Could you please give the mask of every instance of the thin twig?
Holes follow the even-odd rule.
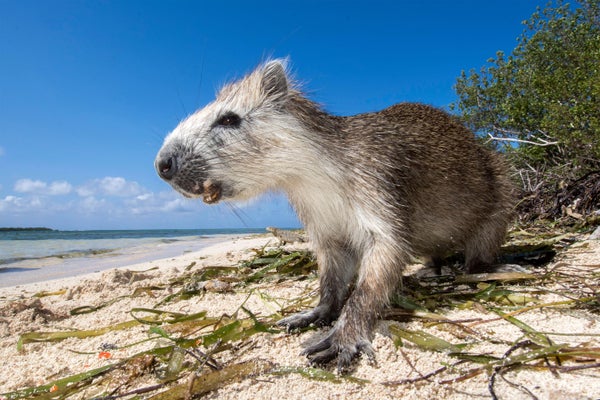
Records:
[[[560,143],[557,141],[550,141],[538,137],[534,137],[537,141],[513,138],[505,138],[494,136],[490,133],[488,133],[488,141],[510,142],[523,144],[527,144],[544,147],[549,146],[557,145]]]
[[[427,380],[432,377],[438,375],[443,372],[449,369],[464,363],[468,362],[468,360],[461,360],[449,366],[444,366],[424,375],[423,375],[416,371],[420,376],[416,378],[404,379],[396,381],[390,381],[382,383],[383,385],[388,386],[395,386],[399,385],[415,383],[420,381]]]
[[[488,390],[493,400],[497,400],[497,397],[495,393],[494,386],[496,379],[496,375],[501,375],[502,370],[515,366],[511,364],[512,365],[501,365],[494,367],[493,373],[490,376],[488,383]],[[520,342],[519,342],[509,348],[503,355],[502,359],[508,358],[512,353],[518,349],[530,346],[534,344],[531,340],[525,340]]]
[[[538,397],[533,394],[528,388],[522,385],[514,383],[508,380],[505,376],[501,375],[499,375],[504,381],[512,387],[513,387],[528,394],[533,400],[538,400]]]
[[[166,386],[166,383],[162,383],[160,384],[154,385],[142,388],[136,389],[126,393],[115,395],[100,397],[93,398],[93,400],[113,400],[129,396],[142,394],[158,390]]]

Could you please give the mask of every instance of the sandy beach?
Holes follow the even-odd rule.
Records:
[[[188,371],[186,381],[191,389],[200,380],[235,367],[239,374],[201,396],[210,399],[358,399],[427,398],[470,399],[491,398],[490,385],[499,399],[599,399],[600,395],[600,322],[597,298],[588,299],[591,293],[598,294],[600,266],[600,241],[580,239],[542,269],[531,271],[541,277],[549,273],[583,277],[576,286],[569,279],[563,282],[536,280],[536,290],[529,289],[525,283],[506,283],[502,288],[520,295],[524,303],[514,307],[494,298],[436,310],[432,313],[418,312],[412,317],[386,318],[378,323],[373,342],[376,353],[376,365],[360,358],[350,376],[337,376],[333,367],[308,369],[306,358],[300,355],[304,344],[323,336],[327,328],[291,334],[270,329],[230,341],[226,350],[210,356],[201,370]],[[255,250],[277,247],[279,242],[267,234],[235,238],[175,257],[143,262],[115,269],[56,280],[0,288],[0,384],[0,398],[38,398],[16,390],[39,387],[45,398],[61,398],[63,379],[107,367],[111,372],[88,380],[71,398],[84,399],[99,398],[133,398],[136,390],[160,385],[160,389],[147,394],[140,391],[137,398],[148,398],[186,384],[165,379],[165,361],[147,352],[172,344],[174,338],[198,337],[199,333],[184,319],[199,315],[221,321],[221,327],[235,315],[245,322],[259,321],[269,328],[279,312],[293,308],[305,309],[315,302],[318,282],[314,273],[293,279],[257,280],[243,285],[229,279],[208,279],[197,295],[165,301],[176,292],[171,284],[184,274],[201,274],[205,268],[234,268],[255,255]],[[89,331],[118,326],[86,338],[71,336],[59,341],[21,340],[31,333]],[[421,332],[449,343],[446,350],[428,349],[411,339],[399,339],[398,332]],[[202,336],[204,341],[197,340],[197,354],[211,354],[210,336]],[[423,265],[411,265],[406,274],[422,279],[428,272]],[[484,290],[492,286],[453,283],[453,290]],[[548,350],[545,360],[535,362],[530,354]],[[182,355],[184,367],[196,361],[188,351]],[[489,368],[482,367],[484,356],[493,361]],[[286,245],[291,252],[306,245]],[[138,323],[142,315],[146,318],[154,323]],[[554,351],[543,347],[540,342],[547,341]],[[91,312],[72,313],[87,306]],[[162,314],[154,314],[147,310],[161,310]],[[88,385],[94,379],[102,384]],[[250,373],[239,372],[248,366]]]

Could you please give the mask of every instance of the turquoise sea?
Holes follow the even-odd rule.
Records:
[[[28,260],[52,257],[67,258],[83,257],[111,252],[141,245],[154,243],[158,244],[192,240],[197,241],[210,237],[221,235],[255,233],[264,233],[265,229],[251,229],[175,230],[164,229],[162,230],[95,230],[73,231],[47,230],[12,230],[0,231],[0,267],[14,262]]]
[[[12,286],[44,280],[55,279],[166,258],[179,256],[187,252],[196,251],[215,243],[226,240],[231,235],[244,235],[254,233],[266,233],[263,228],[251,229],[181,230],[100,230],[74,231],[44,230],[0,230],[0,287]]]

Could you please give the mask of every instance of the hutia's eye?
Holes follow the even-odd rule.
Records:
[[[233,113],[227,113],[222,116],[216,121],[216,125],[224,127],[237,127],[241,124],[241,119],[237,114]]]

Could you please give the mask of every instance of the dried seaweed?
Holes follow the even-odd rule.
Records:
[[[253,360],[239,363],[232,364],[220,370],[211,372],[197,376],[192,374],[187,382],[179,384],[149,398],[151,400],[178,400],[201,395],[220,388],[234,381],[243,379],[263,373],[268,372],[273,368],[273,364],[267,361],[261,360]]]
[[[269,372],[274,375],[281,375],[298,374],[310,380],[320,381],[338,384],[340,383],[347,382],[363,385],[370,382],[370,381],[353,377],[348,375],[338,375],[329,371],[320,368],[310,367],[278,367]]]
[[[22,351],[25,344],[37,342],[51,342],[60,341],[69,338],[84,338],[104,335],[105,334],[111,331],[129,329],[140,324],[138,321],[127,321],[125,322],[116,324],[106,327],[96,329],[88,330],[58,331],[60,332],[30,332],[21,335],[17,344],[17,350]]]
[[[510,383],[504,377],[505,372],[529,369],[545,370],[564,373],[589,369],[599,371],[600,350],[586,342],[564,343],[565,338],[600,337],[600,333],[572,334],[558,332],[541,332],[523,321],[516,316],[541,309],[565,313],[586,310],[591,313],[590,318],[598,320],[600,296],[600,265],[576,266],[561,262],[548,266],[548,262],[565,247],[575,242],[572,235],[555,234],[541,238],[534,235],[529,238],[525,232],[517,232],[510,245],[504,247],[504,260],[517,260],[525,265],[531,272],[523,273],[441,276],[419,279],[408,277],[403,287],[403,295],[394,297],[391,309],[386,311],[384,318],[402,321],[421,319],[425,330],[408,330],[392,323],[389,330],[397,346],[405,346],[408,342],[424,351],[437,351],[446,352],[458,361],[430,372],[417,372],[421,376],[384,383],[391,386],[408,384],[435,378],[437,382],[448,385],[455,384],[483,374],[489,378],[488,390],[493,399],[496,395],[495,383],[499,378],[531,397],[535,390]],[[523,337],[517,342],[506,341],[486,332],[485,325],[502,319],[520,329]],[[448,310],[478,308],[487,314],[494,313],[498,318],[481,318],[477,320],[451,320],[444,316]],[[485,343],[491,343],[507,349],[502,355],[469,352],[473,348]],[[459,341],[449,342],[435,335],[433,328],[454,335]],[[543,301],[547,295],[562,296],[563,300]]]
[[[425,331],[411,331],[403,329],[396,325],[391,325],[389,329],[395,344],[398,346],[402,344],[402,340],[408,340],[424,350],[443,352],[456,352],[465,345],[456,345],[448,342]]]

